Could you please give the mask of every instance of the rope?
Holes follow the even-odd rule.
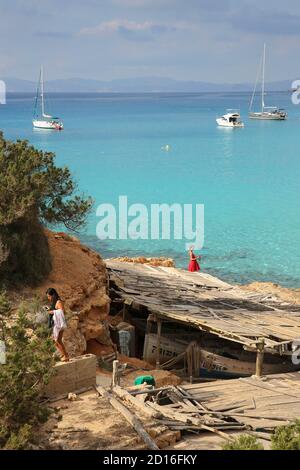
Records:
[[[187,375],[190,377],[194,376],[195,377],[199,377],[202,359],[202,353],[200,345],[196,342],[191,342],[188,346],[185,352],[168,361],[161,366],[162,369],[168,369],[174,366],[184,360],[184,368],[187,372]]]
[[[188,376],[191,377],[195,376],[198,377],[200,372],[202,355],[201,349],[197,342],[191,342],[186,351],[187,367]]]

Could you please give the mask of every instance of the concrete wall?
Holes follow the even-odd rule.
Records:
[[[95,355],[89,354],[72,359],[67,363],[57,363],[54,368],[55,374],[45,389],[45,396],[49,398],[54,398],[54,397],[78,391],[84,388],[93,387],[96,383],[96,375],[97,359]]]

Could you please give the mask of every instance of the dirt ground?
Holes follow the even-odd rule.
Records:
[[[137,434],[127,422],[105,399],[99,397],[95,390],[77,396],[77,401],[60,400],[50,404],[60,419],[52,417],[40,431],[40,449],[55,450],[145,450],[146,447]],[[220,451],[225,443],[223,438],[215,434],[205,432],[199,435],[184,434],[179,441],[164,449],[180,451],[195,450],[211,450]],[[269,442],[261,441],[265,448],[269,449]],[[238,437],[239,433],[232,433],[232,437]]]
[[[123,417],[119,413],[113,409],[107,401],[98,397],[96,391],[90,391],[78,396],[76,401],[61,400],[51,404],[59,415],[61,415],[61,420],[51,418],[48,422],[42,429],[40,433],[41,437],[41,445],[44,449],[81,450],[124,450],[133,449],[140,450],[144,448],[136,433]]]

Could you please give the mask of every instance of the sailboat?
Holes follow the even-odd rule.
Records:
[[[49,115],[45,113],[45,105],[44,82],[44,73],[43,66],[41,66],[38,86],[36,99],[35,106],[33,124],[34,128],[43,129],[54,130],[58,130],[60,131],[64,129],[63,123],[60,118]],[[41,113],[39,113],[39,101],[41,101]]]
[[[250,105],[250,109],[249,116],[250,119],[267,120],[286,120],[288,116],[286,111],[277,107],[267,107],[265,104],[265,79],[266,57],[266,44],[264,44],[264,48],[262,61],[262,65],[260,65],[258,75],[255,86]],[[257,86],[259,78],[259,74],[261,69],[262,66],[262,93],[261,110],[257,112],[252,112],[253,104],[256,93]]]

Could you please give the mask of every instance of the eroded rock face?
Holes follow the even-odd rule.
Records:
[[[105,263],[99,255],[83,245],[76,239],[64,234],[56,234],[47,231],[48,239],[53,262],[53,267],[48,279],[38,290],[40,294],[44,295],[48,287],[52,287],[56,289],[64,302],[68,327],[64,334],[64,341],[68,351],[72,357],[84,354],[87,348],[87,341],[95,339],[102,344],[107,345],[111,344],[108,322],[108,317],[110,309],[110,299],[108,295],[108,277]]]
[[[76,317],[68,321],[68,328],[64,334],[64,343],[71,357],[76,357],[82,354],[86,351],[87,347],[87,341],[80,327],[79,328],[79,323]]]

